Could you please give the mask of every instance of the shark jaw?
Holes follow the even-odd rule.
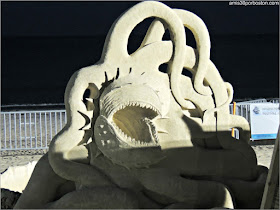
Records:
[[[156,91],[148,85],[132,85],[127,85],[116,87],[112,89],[105,89],[100,98],[100,115],[104,117],[112,131],[110,131],[114,137],[113,140],[119,145],[123,147],[141,148],[142,147],[152,147],[159,146],[158,142],[158,137],[156,127],[154,122],[162,116],[162,103]]]
[[[127,144],[132,147],[145,147],[158,146],[158,138],[156,128],[153,121],[160,116],[160,112],[152,105],[147,103],[134,101],[135,102],[129,102],[125,104],[120,105],[114,110],[112,114],[112,118],[109,122],[113,127],[118,138],[119,139]]]

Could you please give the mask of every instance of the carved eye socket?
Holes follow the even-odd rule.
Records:
[[[83,95],[83,102],[85,105],[88,111],[90,108],[90,103],[89,102],[91,101],[88,100],[90,95],[90,90],[88,89],[86,89]]]

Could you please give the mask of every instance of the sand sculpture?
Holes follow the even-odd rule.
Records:
[[[1,188],[1,209],[13,209],[13,208],[21,194],[22,193],[12,191],[4,188]]]
[[[37,164],[37,161],[32,161],[25,165],[15,166],[11,166],[1,174],[1,188],[3,188],[8,189],[8,190],[17,192],[22,193],[22,192],[25,188],[28,182],[36,164]]]
[[[256,155],[248,143],[250,132],[249,124],[243,117],[230,115],[228,106],[233,96],[232,85],[223,81],[215,66],[210,60],[210,38],[204,22],[196,15],[188,11],[170,8],[159,2],[148,1],[139,3],[127,11],[115,21],[107,36],[100,61],[94,65],[79,70],[71,77],[65,92],[65,104],[67,112],[67,124],[52,140],[48,154],[40,159],[23,194],[14,208],[212,208],[216,207],[237,208],[259,208],[268,168],[257,165]],[[127,53],[127,44],[130,33],[137,24],[149,17],[155,17],[140,47],[132,54]],[[190,29],[195,37],[197,49],[187,46],[184,27]],[[241,136],[238,140],[231,136],[231,128],[238,128]],[[159,66],[164,63],[168,63],[168,73],[159,72]],[[169,31],[171,40],[162,41],[165,30]],[[182,75],[183,68],[192,73],[192,78]]]

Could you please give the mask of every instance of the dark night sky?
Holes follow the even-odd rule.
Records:
[[[106,34],[114,20],[124,11],[139,2],[104,2],[2,2],[2,36],[89,36],[102,35]],[[179,8],[188,10],[193,12],[202,18],[208,27],[211,34],[265,34],[278,33],[279,29],[279,7],[275,6],[229,6],[227,2],[190,2],[187,1],[183,2],[163,2],[173,8]]]
[[[93,64],[99,60],[106,35],[115,19],[120,16],[123,12],[138,2],[27,2],[5,2],[1,1],[1,86],[2,104],[57,103],[63,103],[63,93],[70,76],[79,68]],[[172,2],[163,2],[172,8],[186,9],[193,12],[203,19],[207,26],[211,37],[211,59],[217,67],[225,81],[229,81],[235,88],[235,98],[245,98],[278,97],[279,93],[279,6],[229,6],[227,2]],[[130,42],[133,48],[139,43],[138,39],[146,33],[144,24],[133,30],[136,42]],[[192,36],[188,44],[192,45]]]

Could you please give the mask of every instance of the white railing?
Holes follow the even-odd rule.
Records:
[[[268,102],[267,101],[266,99],[256,99],[258,100],[245,101],[236,103],[236,113],[234,114],[242,116],[249,122],[250,122],[250,104],[254,103],[279,103],[279,99],[272,99]],[[232,115],[233,111],[233,104],[230,104],[229,109],[230,107],[230,112]]]
[[[63,128],[67,121],[66,116],[66,110],[47,110],[45,111],[25,111],[1,112],[1,133],[0,150],[10,150],[33,149],[47,149],[52,138]],[[247,119],[248,122],[250,122],[250,103],[262,103],[266,102],[266,99],[261,99],[259,100],[241,102],[236,104],[236,115],[240,115]],[[239,140],[239,134],[237,129],[235,129],[235,137]],[[269,102],[272,103],[279,103],[279,99],[274,99]],[[233,106],[231,103],[229,107],[231,114],[233,111]]]
[[[65,110],[49,110],[45,111],[21,111],[5,112],[1,112],[1,133],[0,150],[10,150],[33,149],[47,149],[52,138],[63,128],[66,123],[66,114]]]

